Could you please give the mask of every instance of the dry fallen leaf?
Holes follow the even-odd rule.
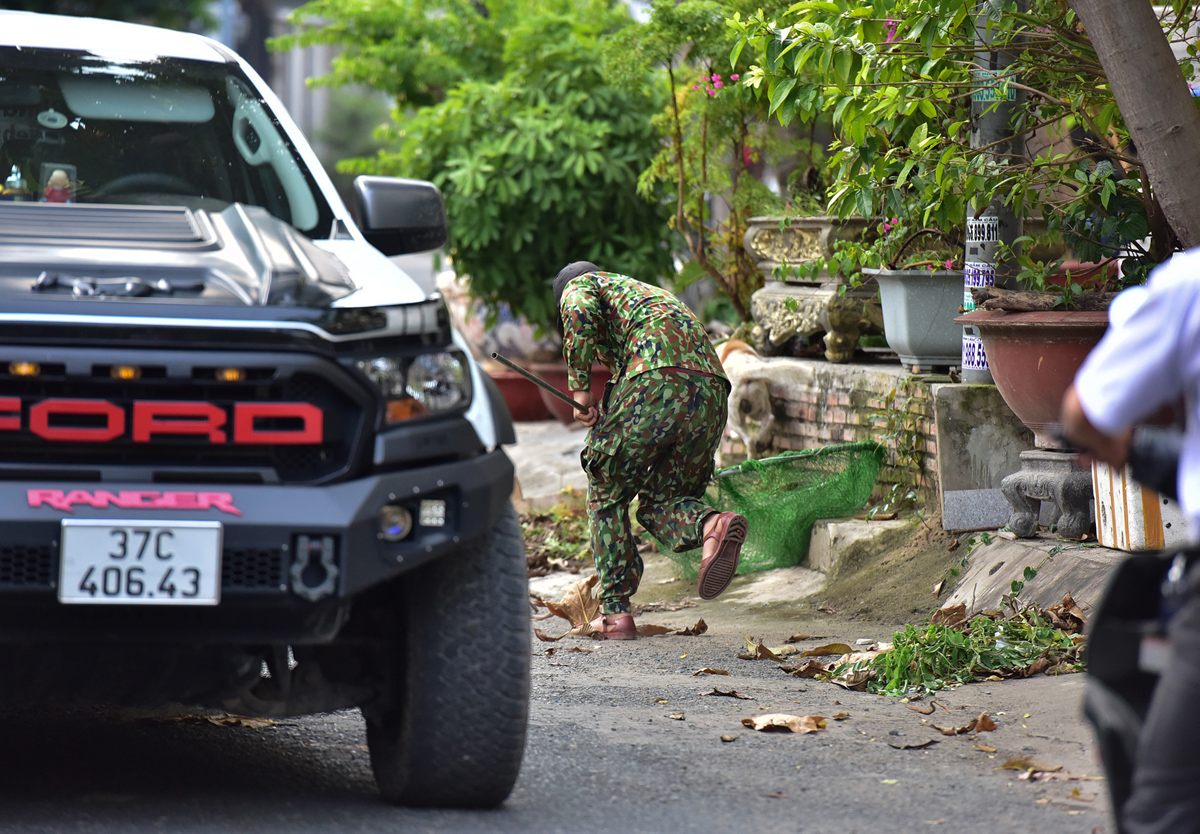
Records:
[[[742,720],[743,725],[759,731],[768,732],[789,732],[802,734],[813,733],[825,729],[826,721],[823,716],[797,716],[785,714],[767,714],[746,718]]]
[[[665,704],[669,702],[667,698],[658,697],[660,698],[654,698],[654,702],[657,703],[661,704]]]
[[[865,691],[868,683],[876,674],[875,669],[869,667],[854,669],[853,665],[861,655],[857,653],[852,655],[844,656],[834,663],[829,664],[831,669],[836,668],[845,663],[848,667],[842,673],[830,679],[832,683],[852,691]]]
[[[770,649],[765,646],[760,639],[756,644],[752,638],[746,638],[748,653],[738,655],[738,659],[755,660],[765,659],[778,662],[782,659]]]
[[[841,721],[845,720],[849,718],[849,713],[843,712],[839,712],[832,715],[832,720],[837,721]]]
[[[805,641],[811,638],[808,634],[799,633],[786,638],[784,642],[788,644]]]
[[[714,687],[714,689],[708,692],[701,692],[700,695],[713,696],[722,696],[731,697],[744,700],[754,700],[753,697],[739,693],[735,690],[723,691]]]
[[[592,653],[595,651],[592,649],[588,649],[580,647],[572,647],[567,651],[570,653]]]
[[[727,743],[733,742],[739,738],[739,735],[724,735],[720,736],[720,741]]]
[[[1009,759],[997,769],[1019,770],[1029,773],[1043,772],[1048,773],[1054,773],[1062,770],[1062,765],[1050,766],[1041,763],[1031,757],[1020,757]]]
[[[1025,775],[1029,775],[1030,781],[1105,781],[1105,777],[1100,776],[1076,775],[1066,771],[1034,771],[1031,775],[1028,771]]]
[[[262,728],[272,726],[297,726],[293,723],[286,723],[266,718],[256,718],[225,713],[217,715],[198,715],[188,714],[163,717],[152,716],[137,719],[140,723],[157,724],[210,724],[215,726],[230,727]]]
[[[787,798],[787,794],[779,792],[773,793],[763,793],[762,796],[766,798],[780,799]]]
[[[644,637],[659,636],[671,634],[673,630],[664,626],[653,624],[636,624],[636,630],[638,637]]]
[[[280,722],[265,718],[254,718],[229,714],[221,716],[212,716],[208,717],[209,723],[220,726],[259,728],[280,725]]]
[[[933,591],[935,598],[940,598],[942,592],[945,586],[945,580],[941,580],[934,585]]]
[[[852,651],[850,646],[844,643],[832,643],[823,645],[801,653],[800,657],[814,657],[849,654]]]
[[[987,713],[981,713],[975,720],[974,730],[978,732],[984,732],[997,730],[997,726]]]
[[[964,622],[966,619],[966,606],[963,602],[946,606],[934,612],[930,621],[932,625],[954,626]]]
[[[815,660],[808,660],[801,666],[797,667],[784,665],[779,667],[784,672],[794,677],[805,678],[812,678],[829,671],[832,664],[825,664]]]
[[[708,626],[702,617],[694,626],[689,627],[675,631],[675,634],[682,636],[698,636],[707,632]]]
[[[930,739],[923,742],[912,744],[897,744],[889,743],[889,747],[902,750],[911,749],[925,749],[939,742],[937,739]]]
[[[932,728],[937,730],[944,735],[950,736],[972,732],[982,732],[996,730],[996,725],[986,712],[981,714],[973,719],[965,726],[954,728],[947,728],[932,724],[928,725]]]
[[[555,655],[558,650],[557,648],[549,648],[543,651],[543,655],[547,657],[551,657]]]
[[[686,717],[683,712],[677,712],[669,715],[668,717],[669,719],[683,721]]]
[[[600,605],[593,595],[593,589],[599,581],[598,575],[592,575],[568,587],[564,592],[562,599],[557,602],[545,601],[545,607],[555,615],[566,620],[574,627],[580,626],[590,622],[600,615]]]
[[[540,640],[544,642],[554,642],[559,640],[566,635],[562,635],[555,637],[549,635],[540,629],[535,628],[534,631],[535,636]]]
[[[706,667],[693,673],[693,676],[708,675],[719,675],[726,676],[730,673],[727,670],[708,667]]]
[[[923,715],[928,715],[933,714],[936,708],[935,706],[935,702],[932,702],[925,708],[919,705],[910,704],[907,708]]]
[[[972,749],[983,752],[988,753],[995,753],[997,749],[986,745],[978,744],[972,745]]]

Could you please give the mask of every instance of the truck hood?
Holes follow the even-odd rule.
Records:
[[[0,291],[2,295],[105,298],[170,300],[175,303],[326,308],[355,294],[368,282],[358,280],[342,259],[321,247],[262,208],[234,203],[218,213],[173,206],[26,203],[0,203]],[[393,266],[399,284],[412,284]],[[412,300],[398,297],[392,303]]]

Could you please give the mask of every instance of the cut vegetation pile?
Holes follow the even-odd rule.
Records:
[[[864,680],[866,692],[896,696],[918,695],[973,681],[1080,671],[1082,667],[1084,617],[1069,595],[1059,605],[1044,609],[1031,606],[1006,617],[1000,612],[991,612],[968,619],[962,604],[937,611],[927,627],[909,626],[894,635],[891,649],[872,658],[830,665],[830,676],[835,680],[841,677]]]

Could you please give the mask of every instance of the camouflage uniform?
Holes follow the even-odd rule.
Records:
[[[563,294],[561,307],[565,330],[565,348],[571,390],[588,390],[592,361],[601,360],[615,375],[604,396],[599,422],[591,430],[581,458],[589,483],[587,500],[593,553],[599,577],[602,612],[609,614],[630,612],[629,599],[637,589],[643,568],[632,533],[627,507],[636,496],[639,500],[637,519],[665,546],[679,552],[700,546],[703,520],[715,510],[702,500],[713,469],[713,459],[725,426],[728,382],[703,327],[687,307],[671,293],[624,276],[591,271],[569,281]]]

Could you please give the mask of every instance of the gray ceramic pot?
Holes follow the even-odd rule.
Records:
[[[886,338],[890,347],[898,354],[904,366],[914,372],[928,372],[934,368],[958,367],[961,361],[962,327],[954,322],[964,299],[964,277],[961,270],[886,270],[864,269],[863,274],[876,278],[879,286]]]

